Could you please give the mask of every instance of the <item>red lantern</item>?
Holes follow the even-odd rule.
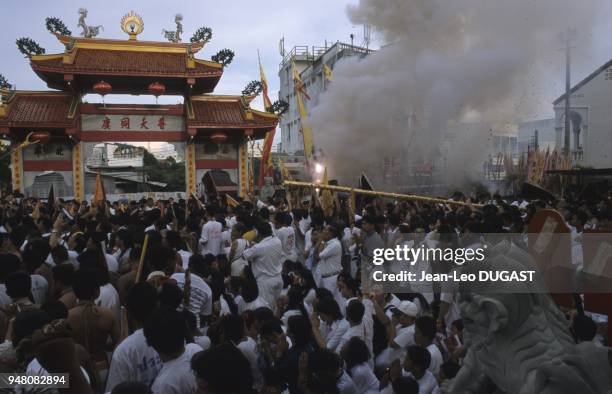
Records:
[[[104,97],[105,95],[110,93],[112,90],[112,86],[108,83],[104,81],[100,81],[93,85],[93,91],[98,94],[99,94]]]
[[[49,143],[51,139],[51,135],[50,132],[46,131],[38,131],[31,134],[30,140],[33,142],[45,143]]]
[[[155,96],[156,98],[165,93],[166,89],[165,85],[161,83],[157,82],[154,82],[149,85],[148,89],[149,93]]]
[[[210,137],[213,142],[218,143],[222,143],[226,141],[227,140],[227,136],[225,133],[221,132],[215,132]]]

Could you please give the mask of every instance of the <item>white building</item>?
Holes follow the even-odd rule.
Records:
[[[570,91],[570,147],[575,164],[597,168],[612,168],[612,59],[576,85]],[[565,94],[553,102],[555,117],[556,145],[562,148],[564,144],[565,122]]]
[[[300,72],[300,76],[311,99],[305,102],[308,113],[318,102],[320,94],[324,91],[326,82],[323,71],[323,63],[333,70],[336,63],[344,58],[352,56],[366,56],[374,51],[369,49],[344,43],[337,42],[330,46],[321,47],[295,46],[284,57],[281,63],[279,72],[280,82],[279,98],[289,103],[289,110],[280,118],[281,142],[278,152],[290,155],[303,155],[303,141],[300,131],[300,119],[296,102],[293,76],[292,59]]]
[[[518,152],[523,153],[528,151],[528,149],[534,149],[536,146],[545,151],[548,149],[552,151],[556,148],[555,118],[550,118],[548,119],[543,119],[521,122],[518,127]]]

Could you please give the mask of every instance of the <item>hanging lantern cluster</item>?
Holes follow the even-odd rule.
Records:
[[[150,94],[155,96],[156,98],[156,104],[159,96],[164,94],[166,90],[166,89],[165,85],[159,82],[154,82],[149,85],[148,90]]]
[[[103,105],[104,103],[104,96],[108,94],[112,91],[112,87],[108,82],[101,80],[93,85],[93,91],[98,94],[102,96]]]

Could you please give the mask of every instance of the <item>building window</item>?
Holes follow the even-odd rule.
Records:
[[[612,80],[612,67],[607,69],[606,68],[605,75],[605,80]]]

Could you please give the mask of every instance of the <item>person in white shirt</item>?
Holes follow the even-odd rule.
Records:
[[[357,389],[357,394],[378,394],[380,383],[373,370],[369,362],[371,358],[371,354],[365,342],[360,338],[356,337],[352,337],[347,343],[342,352],[342,356],[345,361],[346,368]]]
[[[366,344],[371,355],[372,353],[373,345],[372,341],[373,337],[373,333],[369,327],[364,323],[364,316],[366,312],[366,309],[363,303],[357,299],[353,299],[348,304],[346,308],[346,318],[349,324],[349,328],[347,330],[342,336],[335,351],[339,354],[341,354],[342,350],[351,338],[357,337],[363,340]]]
[[[410,346],[407,350],[403,368],[406,373],[405,376],[411,377],[415,379],[419,386],[419,394],[431,394],[436,392],[438,388],[438,384],[435,376],[428,367],[431,361],[429,352],[421,347],[417,346]]]
[[[152,314],[157,306],[158,296],[156,289],[149,283],[144,282],[135,284],[129,291],[126,302],[127,316],[135,331],[121,342],[113,353],[106,385],[106,391],[110,392],[117,385],[123,382],[133,381],[140,382],[150,386],[162,367],[162,362],[157,352],[147,344],[142,327],[144,323]]]
[[[374,304],[378,319],[387,327],[387,335],[389,339],[387,348],[382,351],[376,358],[376,364],[377,368],[384,369],[390,365],[396,359],[403,360],[408,346],[415,344],[414,339],[414,322],[418,313],[418,308],[413,302],[405,300],[396,307],[391,308],[393,318],[389,319],[377,301]]]
[[[283,212],[277,212],[274,216],[275,235],[280,239],[285,257],[285,259],[293,262],[297,262],[297,257],[296,238],[295,229],[291,226],[292,220],[291,216],[287,213]]]
[[[196,394],[198,387],[195,376],[191,369],[191,358],[203,348],[193,343],[185,344],[186,325],[184,319],[179,312],[173,309],[163,308],[154,312],[144,325],[144,333],[147,343],[157,351],[163,363],[162,367],[150,388],[153,394]]]
[[[165,244],[176,252],[180,256],[181,260],[181,265],[184,271],[188,268],[189,258],[194,254],[187,250],[185,243],[177,231],[170,230],[165,233],[164,238]]]
[[[257,361],[259,356],[259,351],[255,340],[245,335],[245,326],[243,318],[239,315],[229,315],[223,317],[220,322],[220,326],[222,337],[222,342],[233,344],[240,350],[249,362],[253,379],[253,388],[259,392],[264,386],[264,378]]]
[[[272,231],[268,222],[260,222],[255,225],[257,231],[259,242],[247,249],[243,254],[244,258],[251,263],[252,271],[258,285],[260,295],[271,307],[275,309],[279,297],[283,286],[283,282],[281,274],[282,266],[284,257],[284,253],[281,242],[278,238],[272,235]]]
[[[335,296],[338,292],[337,283],[338,274],[342,271],[342,246],[339,238],[341,234],[336,226],[329,225],[325,227],[318,245],[315,257],[318,261],[316,268],[320,281],[316,284],[320,287],[324,287],[331,291]]]
[[[248,265],[247,261],[244,259],[243,254],[249,243],[241,236],[246,232],[246,228],[243,223],[237,223],[232,227],[231,234],[231,246],[225,249],[225,253],[228,257],[231,269],[231,276],[240,276],[241,273],[244,267]]]
[[[111,310],[115,314],[117,321],[121,321],[120,310],[121,306],[118,292],[111,283],[107,282],[100,285],[100,293],[99,297],[95,301],[96,305],[104,307]],[[103,277],[104,275],[103,273],[99,274]]]
[[[207,257],[200,255],[192,255],[189,260],[190,276],[191,281],[189,299],[189,305],[188,309],[195,315],[199,326],[201,325],[202,320],[207,321],[212,313],[212,291],[210,287],[204,279],[210,275],[210,268],[212,261],[206,259]],[[180,288],[184,291],[186,278],[186,273],[175,273],[170,277],[175,280]]]
[[[436,334],[436,324],[433,318],[429,316],[421,316],[415,320],[415,328],[414,337],[415,343],[429,352],[430,356],[430,363],[428,369],[436,377],[443,362],[443,358],[441,353],[434,341]]]
[[[261,307],[271,308],[270,304],[260,296],[258,284],[253,275],[249,267],[245,267],[243,271],[243,280],[240,287],[240,295],[234,299],[240,314],[248,310],[254,310]]]
[[[202,247],[202,255],[211,254],[215,256],[221,252],[222,240],[223,225],[219,222],[214,219],[214,212],[209,210],[207,217],[208,218],[207,222],[203,225],[200,238],[200,243]]]
[[[131,233],[126,230],[121,230],[116,233],[115,239],[115,245],[116,251],[112,255],[118,263],[119,271],[123,273],[129,271],[129,257],[131,249],[132,241]]]
[[[338,305],[334,298],[328,297],[323,297],[318,302],[315,308],[315,312],[311,316],[311,320],[313,329],[313,333],[320,347],[329,349],[336,350],[339,344],[341,339],[350,327],[348,321],[343,318]]]

